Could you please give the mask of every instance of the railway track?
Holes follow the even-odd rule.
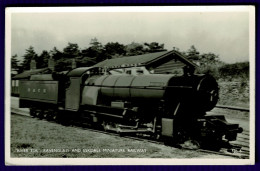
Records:
[[[250,154],[249,143],[249,132],[246,130],[238,134],[237,139],[236,141],[230,143],[238,150],[233,150],[229,151],[226,149],[222,149],[219,151],[213,151],[201,149],[196,149],[196,151],[201,152],[207,154],[213,154],[227,156],[235,158],[244,159],[248,159]],[[144,141],[158,144],[165,145],[163,141],[151,139],[150,137],[146,137],[134,136],[125,135],[120,138],[126,138],[124,139],[131,140]],[[113,132],[109,132],[102,130],[92,128],[85,125],[83,125],[73,124],[73,126],[83,129],[89,130],[95,132],[106,134],[117,137],[119,136],[118,134]],[[19,109],[12,108],[11,111],[12,114],[20,115],[26,117],[31,117],[29,114],[23,111],[19,111]],[[181,148],[183,149],[190,150],[194,150],[194,149],[183,147]]]
[[[219,108],[228,109],[242,111],[248,112],[251,110],[248,108],[239,107],[233,106],[219,105],[216,105],[215,108]]]

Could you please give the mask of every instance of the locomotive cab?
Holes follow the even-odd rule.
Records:
[[[66,90],[65,107],[66,110],[73,111],[78,111],[80,106],[82,90],[83,89],[82,85],[85,81],[87,79],[93,75],[98,75],[99,73],[99,68],[87,67],[83,67],[81,68],[77,68],[71,71],[67,74],[67,77],[69,77],[69,84]]]

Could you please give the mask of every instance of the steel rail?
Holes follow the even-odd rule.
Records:
[[[251,110],[248,108],[246,108],[234,106],[218,105],[216,105],[216,108],[222,108],[227,109],[236,110],[248,112]]]

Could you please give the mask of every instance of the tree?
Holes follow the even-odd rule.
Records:
[[[11,66],[12,70],[14,70],[18,71],[19,69],[19,67],[18,62],[19,62],[17,58],[17,54],[16,54],[12,56],[11,59]]]
[[[63,60],[65,60],[63,53],[64,52],[62,52],[55,47],[54,46],[53,50],[51,50],[49,54],[51,58],[52,57],[55,61],[55,70],[58,71],[62,71],[66,70],[68,64],[66,63],[64,64]]]
[[[55,60],[55,70],[57,71],[61,71],[70,70],[72,67],[72,59],[75,59],[81,56],[81,52],[78,45],[75,43],[68,43],[68,44],[63,50],[63,52],[59,51],[55,46],[54,49],[50,52],[50,56]]]
[[[196,71],[196,72],[204,74],[210,74],[214,76],[215,78],[219,78],[219,73],[218,68],[224,63],[219,60],[219,56],[213,53],[208,53],[200,54],[200,52],[196,49],[194,45],[192,45],[188,51],[186,53],[187,58],[198,65],[199,66]]]
[[[126,56],[133,56],[140,55],[145,53],[144,49],[144,45],[139,43],[133,42],[130,44],[126,45]]]
[[[114,43],[112,42],[107,43],[104,47],[104,51],[103,53],[106,58],[113,58],[121,56],[124,56],[126,52],[125,47],[123,44],[119,44],[118,42]]]
[[[49,51],[43,50],[40,56],[38,56],[38,58],[36,60],[37,68],[43,68],[48,66],[48,59],[50,58],[50,54],[47,52]]]
[[[220,63],[219,56],[213,53],[207,53],[200,55],[199,58],[201,65],[218,65]]]
[[[58,60],[62,58],[63,58],[63,53],[59,51],[55,46],[53,49],[53,50],[50,51],[50,57],[51,55],[54,60]]]
[[[87,57],[91,58],[95,60],[95,62],[99,62],[104,60],[107,59],[103,54],[104,50],[102,45],[96,38],[92,38],[94,39],[91,39],[90,43],[90,47],[85,49],[82,51],[82,55],[85,57]]]
[[[188,50],[186,54],[187,54],[187,57],[188,59],[194,61],[192,62],[197,61],[198,61],[200,57],[200,54],[197,50],[194,45],[192,45],[189,50]]]
[[[38,56],[37,55],[35,52],[33,47],[31,45],[27,50],[26,48],[26,52],[24,56],[23,56],[24,58],[21,66],[23,71],[25,70],[29,70],[30,68],[30,63],[32,59],[36,60]]]
[[[156,52],[165,51],[164,46],[164,44],[162,44],[158,45],[160,44],[156,42],[153,42],[149,43],[145,43],[143,44],[147,47],[146,50],[147,51],[151,53],[152,52]]]
[[[249,78],[249,62],[237,62],[239,63],[229,64],[224,64],[223,66],[219,67],[219,71],[221,78],[226,79],[231,79],[229,80],[236,78],[240,78],[241,82],[248,82]]]
[[[80,51],[78,45],[75,43],[68,43],[68,46],[63,49],[63,54],[64,56],[62,57],[67,58],[72,58],[72,59],[79,56],[80,55]]]
[[[96,56],[93,56],[92,51],[88,48],[81,50],[81,56],[77,57],[76,59],[77,65],[78,67],[82,67],[91,66],[97,63],[96,60]]]
[[[97,38],[93,38],[92,40],[91,38],[90,44],[92,48],[98,51],[102,51],[103,47],[101,43],[97,41],[99,40]]]
[[[64,58],[62,58],[58,60],[55,62],[55,71],[59,71],[58,72],[62,71],[66,71],[71,70],[72,66],[72,59]]]

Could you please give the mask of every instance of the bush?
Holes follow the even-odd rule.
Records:
[[[222,79],[226,79],[230,81],[236,79],[238,79],[242,81],[246,81],[246,83],[249,79],[249,62],[240,62],[242,63],[229,64],[223,65],[223,66],[219,68],[219,74]]]
[[[213,76],[214,78],[218,79],[220,78],[218,66],[214,65],[208,65],[201,67],[197,69],[197,72],[203,74],[209,74]]]
[[[242,63],[229,64],[225,64],[221,63],[217,64],[209,64],[207,65],[205,64],[199,67],[198,66],[197,73],[205,74],[209,74],[213,76],[217,79],[219,79],[227,81],[232,81],[236,80],[237,81],[241,81],[241,85],[243,81],[244,83],[248,82],[249,78],[249,62],[240,62]]]

